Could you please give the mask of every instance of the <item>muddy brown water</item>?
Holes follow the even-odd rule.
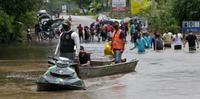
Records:
[[[47,56],[53,51],[51,51],[54,47],[43,46],[38,47],[22,48],[1,48],[0,75],[0,99],[103,99],[144,99],[199,99],[200,95],[200,64],[199,60],[200,54],[198,49],[196,53],[189,53],[187,48],[181,50],[175,51],[172,49],[166,49],[163,51],[156,52],[150,49],[143,54],[137,54],[137,50],[130,51],[129,48],[131,48],[132,44],[128,43],[123,57],[125,57],[129,60],[135,58],[139,59],[139,62],[136,68],[136,72],[125,74],[116,75],[96,78],[88,79],[84,80],[87,90],[62,91],[50,92],[38,92],[35,82],[39,76],[43,74],[47,69]],[[102,52],[103,45],[102,43],[98,43],[91,43],[83,44],[86,50],[92,53],[92,59],[103,57],[103,50]],[[29,54],[24,54],[21,52],[29,52]],[[13,52],[18,53],[19,54],[13,55]],[[17,49],[21,49],[19,53]],[[10,53],[11,50],[15,51]]]

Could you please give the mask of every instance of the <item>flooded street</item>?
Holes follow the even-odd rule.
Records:
[[[153,49],[146,50],[145,54],[138,54],[136,49],[132,51],[128,50],[134,46],[129,42],[128,42],[123,56],[130,60],[135,58],[139,60],[138,64],[136,68],[136,72],[125,74],[116,75],[96,78],[88,79],[84,79],[86,86],[86,90],[65,91],[49,92],[40,92],[36,91],[36,79],[47,70],[47,58],[48,54],[52,53],[55,46],[46,45],[42,47],[34,47],[29,50],[25,48],[21,50],[17,55],[15,49],[5,48],[0,48],[1,51],[0,56],[0,99],[199,99],[200,95],[200,64],[199,60],[200,54],[199,48],[196,53],[189,53],[186,46],[183,50],[175,51],[172,49],[166,49],[162,51],[158,52],[151,50]],[[95,43],[84,43],[82,44],[88,52],[92,52],[91,59],[103,57],[103,43],[93,42]],[[28,52],[26,54],[22,54],[23,50]],[[79,20],[74,23],[78,25]],[[82,20],[86,20],[85,18],[81,19]]]

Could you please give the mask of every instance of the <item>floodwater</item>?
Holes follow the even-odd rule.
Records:
[[[200,95],[200,69],[199,56],[200,58],[199,50],[195,53],[189,53],[187,48],[177,51],[172,50],[174,49],[165,49],[164,51],[156,52],[152,50],[148,50],[143,54],[137,54],[137,50],[130,51],[132,44],[128,43],[126,47],[126,50],[123,56],[129,60],[135,58],[139,59],[139,62],[136,68],[136,72],[125,74],[116,75],[96,78],[89,79],[85,79],[86,89],[88,90],[63,91],[51,92],[40,92],[36,91],[36,86],[35,82],[39,75],[43,74],[47,68],[46,59],[28,59],[33,57],[28,55],[27,59],[15,60],[4,60],[6,59],[0,61],[0,99],[64,99],[112,99],[148,99],[150,96],[150,99],[199,99]],[[92,59],[96,58],[103,57],[103,43],[86,43],[81,45],[83,45],[87,51],[92,53]],[[32,53],[34,57],[38,57],[36,54]],[[18,57],[23,57],[25,56],[20,54]],[[46,54],[47,54],[51,51],[47,51]],[[49,50],[48,46],[46,49]]]
[[[85,79],[84,81],[86,85],[86,90],[63,91],[49,92],[39,92],[36,90],[37,88],[35,83],[37,78],[44,73],[47,69],[47,56],[52,54],[55,48],[55,44],[51,45],[46,44],[42,45],[37,45],[14,47],[0,47],[0,99],[199,99],[200,95],[200,61],[199,63],[200,52],[198,49],[196,53],[188,53],[187,47],[182,50],[175,51],[172,49],[166,49],[162,51],[157,52],[150,49],[143,54],[138,54],[136,49],[132,51],[128,50],[132,47],[132,43],[127,43],[125,52],[124,52],[123,56],[130,60],[135,58],[139,60],[139,62],[136,68],[136,72],[124,74],[102,77],[89,79]],[[92,52],[91,59],[99,58],[103,58],[103,44],[95,42],[96,43],[86,43],[82,44],[88,52]],[[81,19],[80,16],[72,19],[78,22],[81,20],[87,22],[89,19]]]

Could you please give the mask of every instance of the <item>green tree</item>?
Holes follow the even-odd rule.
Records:
[[[85,10],[83,9],[87,9],[88,11],[88,7],[92,1],[95,1],[93,0],[75,0],[78,5],[79,9],[81,9],[84,15],[85,14],[86,14]]]
[[[172,0],[156,0],[155,5],[155,15],[153,18],[151,15],[151,11],[152,11],[151,7],[150,7],[146,9],[140,13],[141,16],[146,18],[147,20],[148,18],[149,26],[149,30],[153,32],[154,32],[158,31],[162,33],[170,31],[173,32],[177,32],[180,28],[178,24],[178,22],[176,18],[174,17],[173,12],[173,5],[174,1]]]
[[[12,35],[14,35],[13,32],[13,27],[12,22],[13,24],[13,18],[6,14],[4,11],[0,10],[0,42],[5,43],[7,43],[11,38],[12,40]]]
[[[46,9],[48,13],[52,15],[57,13],[61,12],[62,8],[61,10],[61,6],[67,2],[71,1],[69,0],[51,0],[49,1],[51,2],[47,3],[44,4],[42,9]]]
[[[14,16],[16,21],[17,19],[18,21],[19,16],[22,16],[28,12],[33,11],[39,10],[38,9],[39,7],[42,2],[41,1],[43,0],[0,0],[0,6],[4,12],[11,16]]]
[[[89,7],[88,10],[89,8],[89,13],[91,13],[95,14],[99,12],[102,8],[102,4],[98,2],[95,0],[92,1],[94,2],[91,2]]]
[[[179,21],[179,25],[181,25],[182,21],[187,20],[199,20],[200,18],[200,5],[199,7],[200,3],[200,0],[175,0],[174,4],[173,5],[173,14],[178,21]]]
[[[32,26],[33,26],[36,21],[36,12],[40,7],[42,3],[42,0],[0,0],[0,36],[0,43],[8,43],[14,41],[22,41],[24,36],[22,35],[25,35],[23,31],[24,31],[25,27]]]

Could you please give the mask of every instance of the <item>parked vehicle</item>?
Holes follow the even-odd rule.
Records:
[[[51,39],[56,38],[58,38],[61,32],[61,30],[62,26],[61,26],[64,20],[65,19],[57,19],[53,20],[50,20],[44,21],[42,25],[42,29],[41,36],[43,40],[46,40],[47,38]]]

